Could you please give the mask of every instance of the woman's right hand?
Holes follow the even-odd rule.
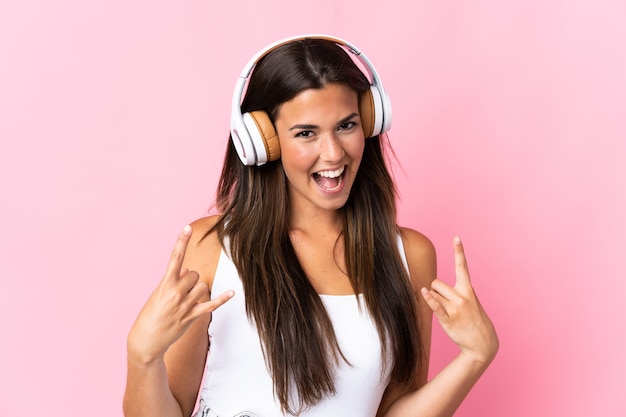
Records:
[[[168,348],[183,335],[193,321],[204,315],[208,315],[235,295],[233,291],[228,291],[209,301],[210,292],[206,283],[199,280],[198,272],[182,269],[183,261],[192,232],[192,228],[188,224],[179,236],[167,267],[165,275],[140,312],[130,331],[128,338],[128,351],[129,359],[147,363],[163,357]]]

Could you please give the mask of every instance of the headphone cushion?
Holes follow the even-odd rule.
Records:
[[[361,94],[359,102],[359,110],[365,138],[369,138],[380,134],[382,129],[382,123],[383,111],[380,94],[379,90],[376,87],[372,86],[370,88],[362,93]]]
[[[361,121],[365,139],[372,136],[374,125],[375,112],[371,88],[361,93],[359,104],[359,109]]]
[[[261,111],[255,111],[248,113],[254,122],[256,129],[259,133],[266,151],[267,161],[275,161],[279,159],[281,154],[280,149],[280,145],[278,135],[273,124],[265,111],[259,110]]]

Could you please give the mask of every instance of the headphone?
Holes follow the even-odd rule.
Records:
[[[274,161],[280,159],[280,148],[279,139],[274,126],[266,112],[261,110],[241,114],[241,104],[248,78],[259,60],[277,48],[288,43],[309,38],[328,40],[334,42],[348,53],[353,55],[362,65],[371,84],[369,89],[362,93],[359,102],[359,110],[365,138],[369,138],[387,132],[391,126],[391,105],[378,74],[369,59],[356,47],[341,39],[325,35],[307,35],[287,38],[271,44],[260,51],[245,65],[236,83],[232,101],[232,107],[230,127],[232,140],[238,155],[243,164],[248,166],[257,165],[262,165],[269,161]]]

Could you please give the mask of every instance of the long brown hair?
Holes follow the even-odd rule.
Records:
[[[334,370],[344,358],[338,345],[332,323],[319,296],[311,285],[298,261],[289,237],[287,217],[289,203],[285,177],[280,160],[260,166],[244,166],[239,160],[231,141],[228,147],[217,193],[216,207],[222,214],[215,227],[222,242],[228,236],[230,253],[243,283],[247,313],[258,329],[268,367],[273,378],[274,390],[284,412],[298,414],[327,396],[334,394]],[[396,242],[398,231],[396,220],[396,190],[385,161],[384,150],[387,138],[377,137],[366,139],[362,161],[347,203],[342,209],[347,275],[356,294],[362,294],[366,305],[375,323],[381,340],[383,360],[391,354],[391,383],[409,387],[422,364],[422,353],[417,316],[416,299]],[[308,88],[318,89],[330,83],[340,83],[348,86],[357,94],[369,88],[368,80],[342,48],[330,41],[315,39],[304,39],[283,45],[262,58],[254,69],[242,106],[242,111],[265,110],[273,121],[280,105]]]

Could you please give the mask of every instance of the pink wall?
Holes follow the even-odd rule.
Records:
[[[129,327],[143,301],[159,279],[175,237],[184,224],[205,213],[212,199],[225,143],[231,89],[239,70],[253,52],[279,37],[309,32],[325,32],[344,37],[363,49],[376,64],[393,99],[395,120],[391,135],[402,168],[395,169],[402,193],[401,222],[427,233],[438,247],[441,277],[452,279],[450,240],[457,233],[464,237],[476,287],[501,336],[500,355],[458,412],[457,416],[625,416],[626,344],[624,329],[626,279],[623,268],[626,246],[626,4],[622,0],[528,1],[317,1],[304,5],[288,0],[266,2],[6,0],[0,4],[0,320],[0,416],[26,416],[41,412],[50,417],[86,414],[95,417],[120,416],[125,373],[125,338]],[[432,360],[435,371],[456,352],[436,324]]]

